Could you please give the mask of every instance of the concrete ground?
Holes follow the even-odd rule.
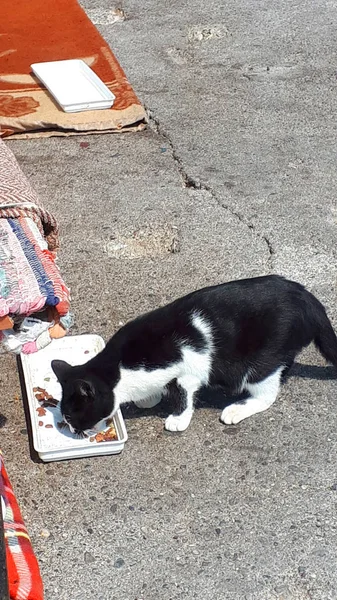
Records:
[[[126,20],[113,23],[110,1],[84,0],[84,7],[112,47],[152,118],[145,133],[7,142],[46,205],[60,220],[63,242],[59,263],[72,292],[76,326],[73,333],[98,332],[107,339],[123,321],[198,287],[235,278],[277,272],[306,284],[326,305],[332,320],[336,324],[336,82],[337,4],[334,0],[280,2],[240,0],[170,2],[123,0]],[[219,423],[219,409],[199,409],[186,433],[179,435],[164,433],[162,414],[126,413],[129,439],[123,455],[41,465],[31,461],[15,359],[2,357],[0,383],[2,415],[1,446],[41,567],[48,600],[337,600],[337,486],[336,381],[334,369],[327,367],[312,348],[303,355],[273,408],[237,426],[226,427]]]

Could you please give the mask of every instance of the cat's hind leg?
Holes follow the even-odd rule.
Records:
[[[285,359],[284,364],[285,365],[281,375],[281,380],[282,382],[286,380],[288,376],[288,375],[292,368],[294,364],[296,354],[292,354]]]
[[[177,384],[179,391],[182,404],[182,408],[181,412],[172,414],[167,417],[165,421],[165,429],[174,432],[182,431],[186,430],[190,423],[194,410],[194,401],[196,393],[202,385],[202,383],[197,377],[190,375],[185,375],[177,379]]]
[[[236,424],[245,419],[257,413],[267,410],[275,401],[279,391],[282,372],[284,368],[283,365],[263,380],[256,383],[245,383],[244,390],[249,393],[249,397],[244,401],[234,403],[226,407],[222,412],[220,419],[224,424]]]

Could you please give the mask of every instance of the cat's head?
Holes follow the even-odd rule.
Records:
[[[53,360],[51,364],[53,370],[62,388],[62,397],[60,407],[62,415],[73,433],[81,433],[100,429],[100,425],[106,426],[102,422],[109,417],[115,412],[114,407],[114,394],[110,387],[102,379],[98,377],[84,366],[78,366],[72,367],[67,362],[60,360]]]

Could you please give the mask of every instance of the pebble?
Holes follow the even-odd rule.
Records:
[[[85,553],[84,551],[84,561],[86,564],[90,564],[96,561],[94,557],[90,552],[86,551]]]
[[[40,536],[47,539],[50,537],[50,533],[48,529],[45,528],[41,530]]]
[[[122,558],[118,558],[115,562],[113,566],[116,568],[121,568],[125,563],[125,562]]]
[[[285,586],[283,585],[277,585],[276,587],[275,585],[274,591],[278,594],[285,594],[287,591]]]
[[[298,572],[301,577],[305,577],[306,575],[306,571],[305,567],[301,566],[298,567]]]

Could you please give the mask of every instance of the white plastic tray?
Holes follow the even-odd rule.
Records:
[[[61,400],[61,387],[51,367],[51,361],[55,359],[62,359],[73,365],[84,364],[104,348],[104,341],[99,335],[80,335],[78,336],[67,336],[58,340],[54,340],[45,348],[31,355],[20,355],[25,384],[31,422],[34,448],[44,462],[56,461],[68,459],[120,453],[123,449],[127,438],[126,428],[120,409],[114,417],[114,425],[119,440],[102,442],[90,441],[90,438],[79,438],[72,434],[67,426],[61,430],[57,425],[62,419],[59,407],[46,409],[46,416],[39,417],[37,409],[41,406],[35,396],[34,388],[39,387],[44,389],[56,400]],[[43,422],[42,427],[38,422]]]
[[[111,108],[115,99],[114,95],[96,74],[83,60],[77,59],[56,61],[37,63],[31,65],[32,70],[44,85],[65,112],[79,112],[89,110],[107,109]]]

